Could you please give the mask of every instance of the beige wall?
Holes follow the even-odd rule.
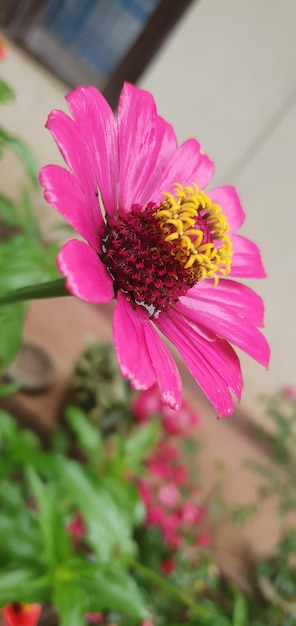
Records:
[[[295,181],[296,173],[296,40],[295,36],[296,6],[295,0],[202,0],[194,3],[159,55],[150,65],[140,81],[140,85],[152,91],[156,96],[160,112],[175,125],[180,141],[194,135],[201,141],[204,149],[216,161],[216,184],[235,184],[239,190],[247,216],[244,233],[260,245],[268,276],[265,281],[254,281],[253,285],[264,297],[266,304],[266,334],[271,343],[272,357],[268,373],[246,357],[242,358],[245,384],[242,407],[253,410],[259,394],[272,391],[281,384],[296,383],[296,254],[295,247],[296,211]]]
[[[296,327],[294,322],[296,299],[296,256],[294,248],[294,230],[296,226],[295,196],[294,191],[296,131],[296,76],[295,72],[296,50],[295,36],[296,4],[294,0],[202,0],[193,4],[158,55],[141,78],[140,85],[152,91],[157,101],[160,113],[174,124],[180,141],[195,135],[202,143],[204,148],[215,161],[217,166],[216,183],[237,184],[247,215],[244,232],[260,245],[268,274],[268,279],[256,284],[256,289],[264,296],[266,303],[266,332],[272,347],[271,369],[267,372],[243,356],[245,388],[242,404],[243,408],[254,409],[258,395],[286,383],[296,383]],[[40,165],[50,162],[57,162],[57,152],[48,134],[42,127],[50,109],[64,107],[63,98],[65,87],[27,57],[12,48],[8,58],[0,67],[1,73],[15,87],[17,98],[15,105],[1,108],[1,123],[24,137],[35,150]],[[21,176],[19,169],[8,160],[1,164],[1,186],[13,190]],[[38,209],[47,218],[49,213],[38,197]]]

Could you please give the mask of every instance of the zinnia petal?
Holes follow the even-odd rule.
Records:
[[[70,293],[82,299],[92,303],[99,303],[111,301],[114,296],[113,282],[105,266],[103,265],[95,251],[82,241],[75,240],[71,240],[64,245],[59,253],[57,259],[57,264],[60,271],[66,278],[66,286]]]
[[[212,333],[207,332],[204,328],[190,322],[176,310],[172,308],[159,315],[156,324],[163,333],[176,346],[193,376],[216,409],[219,416],[228,415],[233,411],[234,405],[229,389],[230,387],[240,399],[242,384],[240,367],[238,358],[234,351],[228,343],[218,338]]]
[[[270,355],[269,347],[267,341],[257,328],[246,319],[234,312],[228,307],[215,303],[215,294],[213,291],[212,302],[207,302],[199,301],[188,296],[181,297],[178,303],[175,305],[178,311],[194,322],[200,324],[214,332],[216,335],[229,341],[244,351],[261,364],[267,367]]]
[[[81,154],[80,167],[87,168],[96,186],[94,191],[99,190],[102,197],[104,207],[108,215],[114,214],[118,208],[117,188],[118,174],[118,140],[116,122],[111,108],[101,93],[95,88],[91,86],[83,86],[77,88],[67,96],[66,100],[80,133],[80,143],[84,143],[86,154]],[[87,162],[81,163],[85,155]]]
[[[174,193],[174,186],[177,181],[184,186],[190,185],[194,181],[202,190],[210,181],[214,173],[214,164],[206,155],[201,152],[200,144],[196,140],[192,139],[182,144],[174,153],[156,187],[152,193],[151,199],[157,203],[161,202],[163,192]]]
[[[201,301],[210,304],[214,301],[215,303],[223,308],[227,308],[236,313],[243,318],[247,319],[258,327],[264,327],[264,304],[262,298],[253,290],[244,284],[228,279],[219,278],[219,284],[214,287],[214,281],[210,279],[205,281],[200,282],[188,292],[188,297],[193,298],[197,301]]]
[[[121,93],[118,109],[119,155],[120,170],[119,187],[120,209],[128,212],[134,204],[144,205],[151,200],[151,193],[162,175],[171,157],[175,152],[177,145],[174,129],[158,115],[154,100],[151,94],[126,83]]]
[[[44,187],[44,198],[50,204],[63,216],[80,235],[85,238],[94,249],[99,252],[101,251],[101,241],[98,230],[99,219],[89,210],[89,204],[88,197],[85,193],[80,185],[71,172],[57,165],[49,165],[42,168],[39,175],[40,184]]]
[[[143,317],[144,332],[146,343],[155,372],[156,377],[159,386],[162,402],[177,410],[181,408],[182,400],[182,385],[180,376],[175,362],[168,349],[145,315]]]
[[[78,182],[72,177],[73,185],[72,197],[76,192],[77,198],[74,202],[74,216],[70,217],[71,205],[68,201],[62,210],[63,197],[57,198],[59,193],[58,182],[63,186],[66,182],[70,183],[71,179],[65,175],[62,182],[61,173],[51,185],[53,173],[49,174],[45,169],[40,173],[42,185],[51,187],[51,192],[55,184],[57,187],[53,203],[69,222],[97,249],[99,240],[98,231],[104,224],[100,201],[108,214],[113,214],[117,209],[118,150],[117,143],[117,129],[113,113],[103,96],[94,87],[80,87],[69,94],[66,99],[73,116],[74,120],[61,111],[53,111],[48,118],[47,127],[52,133],[64,159]],[[87,208],[85,212],[85,202],[81,202],[81,211],[86,216],[84,228],[78,217],[78,200],[84,193],[87,200]]]
[[[267,276],[263,266],[259,249],[252,241],[242,236],[234,235],[232,239],[233,256],[230,275],[234,277],[253,278],[263,278]]]
[[[123,377],[131,380],[131,384],[134,389],[141,390],[146,389],[152,385],[156,378],[154,370],[146,343],[142,321],[143,313],[137,309],[134,310],[124,294],[119,291],[118,298],[113,318],[113,327],[114,343],[121,373]]]
[[[91,215],[89,219],[99,227],[103,225],[103,218],[97,195],[98,185],[91,157],[89,159],[87,147],[81,140],[81,134],[79,129],[73,120],[62,111],[56,110],[49,115],[46,127],[50,130],[65,161],[82,190],[86,195],[88,203],[88,211]]]

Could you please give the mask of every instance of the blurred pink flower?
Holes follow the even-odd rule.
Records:
[[[172,409],[168,406],[163,406],[162,411],[162,415],[163,425],[165,429],[169,434],[174,435],[180,435],[184,436],[189,435],[193,428],[199,424],[199,418],[197,414],[190,405],[187,401],[184,401],[182,406],[180,410],[176,411]]]
[[[172,444],[165,441],[161,441],[156,449],[156,454],[165,461],[168,462],[179,458],[180,454],[178,447]]]
[[[138,490],[140,497],[145,505],[146,507],[150,506],[152,502],[154,497],[152,488],[148,481],[148,480],[141,478],[138,482]]]
[[[160,442],[154,451],[146,461],[146,465],[150,472],[156,477],[169,480],[171,476],[172,472],[172,462],[178,459],[180,455],[178,448],[168,443],[164,442]]]
[[[180,526],[180,520],[177,514],[173,513],[168,515],[166,514],[163,519],[161,526],[163,533],[163,538],[165,543],[170,547],[175,550],[180,546],[181,540],[181,536],[179,532]]]
[[[139,394],[134,398],[132,406],[133,414],[139,422],[146,422],[154,415],[158,413],[161,415],[163,427],[168,434],[172,435],[185,436],[191,433],[192,429],[199,424],[199,416],[187,400],[183,401],[182,407],[178,410],[173,409],[162,402],[158,386],[155,384],[148,389]]]
[[[133,414],[139,422],[145,422],[149,420],[153,415],[159,412],[164,405],[161,401],[159,391],[156,383],[148,389],[137,395],[134,399],[132,405]]]
[[[185,484],[188,480],[189,478],[189,474],[187,469],[182,465],[174,465],[171,469],[171,478],[177,486],[181,486]]]
[[[288,385],[290,386],[285,386],[283,389],[283,393],[286,398],[292,400],[296,400],[296,386]]]
[[[157,494],[157,498],[160,504],[165,507],[170,508],[175,507],[178,503],[180,499],[180,493],[176,486],[172,483],[168,483],[160,487]]]
[[[147,525],[151,525],[162,526],[164,522],[165,515],[164,509],[160,506],[151,506],[147,508],[146,523]]]
[[[80,511],[77,511],[74,516],[73,520],[67,525],[67,528],[71,536],[78,539],[85,536],[85,532],[86,532],[85,526],[82,514]]]
[[[197,541],[197,545],[198,545],[201,547],[205,548],[207,547],[212,543],[213,539],[212,533],[209,531],[205,531],[198,537]]]
[[[176,568],[176,564],[173,558],[166,558],[161,564],[161,570],[164,574],[168,574],[172,573],[175,569]]]
[[[85,616],[86,621],[89,623],[98,624],[103,622],[104,621],[104,617],[102,613],[87,613]]]
[[[189,501],[185,501],[182,505],[179,510],[179,514],[182,521],[182,523],[188,524],[193,526],[200,521],[203,516],[204,512],[203,508],[194,503]]]
[[[235,233],[246,219],[234,187],[219,187],[207,192],[202,191],[212,179],[215,164],[204,154],[196,140],[190,139],[178,147],[173,127],[158,115],[153,97],[149,93],[126,83],[121,91],[117,118],[99,91],[90,86],[78,87],[66,97],[72,118],[57,109],[49,116],[47,124],[69,168],[49,165],[40,170],[40,181],[45,189],[45,199],[52,204],[86,241],[73,239],[67,242],[58,255],[57,263],[70,293],[91,303],[107,302],[117,298],[113,322],[114,343],[122,376],[130,380],[134,389],[143,390],[158,381],[162,402],[178,410],[182,401],[181,381],[176,364],[158,330],[176,346],[192,374],[220,415],[229,415],[234,407],[231,391],[239,398],[243,386],[239,360],[230,343],[243,350],[257,361],[266,366],[269,359],[269,346],[257,327],[263,327],[263,305],[259,295],[232,278],[265,277],[258,248],[249,240]]]

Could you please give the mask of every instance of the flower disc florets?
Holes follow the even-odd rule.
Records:
[[[175,194],[164,194],[164,201],[157,207],[151,203],[144,207],[134,206],[128,214],[114,218],[112,224],[108,224],[105,233],[102,259],[114,280],[116,290],[120,289],[128,295],[132,302],[145,306],[151,314],[164,309],[175,302],[199,281],[211,276],[218,284],[218,274],[227,275],[230,270],[232,254],[232,246],[227,234],[228,224],[219,206],[213,203],[196,185],[185,187],[177,184]]]

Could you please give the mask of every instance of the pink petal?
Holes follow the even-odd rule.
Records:
[[[154,382],[156,377],[146,342],[143,325],[143,315],[148,315],[141,312],[138,307],[134,309],[123,293],[118,291],[118,298],[113,319],[113,331],[115,348],[122,376],[130,380],[132,387],[138,390],[148,389]]]
[[[257,328],[246,319],[234,312],[228,307],[224,307],[215,302],[215,288],[213,288],[212,301],[205,302],[190,298],[190,295],[182,297],[175,306],[180,312],[194,322],[200,324],[209,329],[218,336],[232,343],[244,351],[261,364],[267,366],[269,361],[270,353],[269,347],[267,341]]]
[[[76,231],[90,243],[95,250],[101,251],[101,243],[98,230],[98,225],[90,208],[87,196],[71,172],[57,165],[49,165],[42,168],[39,175],[40,184],[45,188],[44,197],[47,202],[57,209],[62,216],[67,220]]]
[[[245,219],[245,214],[242,208],[240,200],[236,191],[234,187],[230,186],[224,186],[222,187],[218,187],[210,190],[207,194],[212,200],[216,204],[218,204],[221,208],[223,213],[225,214],[230,227],[230,233],[234,232],[241,227]]]
[[[253,242],[246,238],[238,235],[236,235],[231,238],[233,249],[233,256],[230,275],[235,277],[256,278],[263,278],[267,276],[263,266],[259,249]]]
[[[149,319],[147,317],[144,321],[144,331],[147,348],[155,371],[157,381],[159,386],[162,402],[177,410],[181,408],[182,402],[182,382],[175,362],[163,340],[154,329]]]
[[[152,200],[158,204],[163,198],[163,192],[174,193],[174,184],[179,183],[185,186],[195,183],[202,189],[209,183],[214,173],[214,164],[206,155],[201,152],[200,144],[194,139],[190,139],[181,145],[174,154],[152,194]]]
[[[117,127],[113,112],[106,100],[98,90],[91,86],[83,86],[77,88],[69,94],[66,98],[67,103],[81,135],[80,141],[84,142],[86,149],[86,156],[88,160],[88,166],[91,170],[96,186],[100,191],[106,212],[110,215],[115,213],[118,209],[117,198],[118,172],[118,142]]]
[[[128,212],[134,204],[144,205],[149,202],[152,191],[161,177],[169,160],[176,149],[177,145],[174,129],[158,115],[154,100],[151,94],[126,83],[123,88],[120,96],[118,112],[119,151],[120,173],[119,189],[120,199],[120,209]]]
[[[83,189],[87,196],[94,221],[100,226],[103,222],[97,194],[99,189],[106,211],[113,214],[117,207],[117,181],[118,165],[117,132],[114,116],[109,106],[99,92],[94,87],[79,87],[72,92],[65,98],[75,118],[75,121],[61,111],[55,110],[48,116],[47,126],[54,138],[64,159]]]
[[[255,325],[259,327],[264,327],[264,304],[262,298],[254,291],[241,283],[227,279],[220,278],[218,285],[214,286],[214,282],[211,278],[201,281],[187,293],[188,297],[193,298],[197,301],[211,304],[213,301],[217,304],[230,310],[247,319]]]
[[[63,247],[59,253],[57,259],[57,264],[60,271],[66,278],[66,287],[72,294],[80,298],[89,302],[96,303],[109,302],[114,296],[113,282],[107,270],[100,260],[96,252],[85,243],[77,240],[69,240]]]
[[[228,415],[235,409],[229,389],[230,387],[240,399],[242,381],[239,360],[231,346],[203,328],[191,323],[176,310],[171,308],[160,314],[156,321],[158,327],[178,349],[193,376],[203,390],[205,394],[217,410],[218,415]]]
[[[49,115],[46,127],[50,130],[65,161],[72,173],[88,200],[88,212],[91,214],[89,218],[92,222],[98,228],[102,226],[104,222],[97,195],[98,186],[92,162],[92,156],[88,152],[87,147],[78,127],[76,126],[75,122],[62,111],[55,110]],[[70,206],[67,213],[70,213],[71,208]]]

